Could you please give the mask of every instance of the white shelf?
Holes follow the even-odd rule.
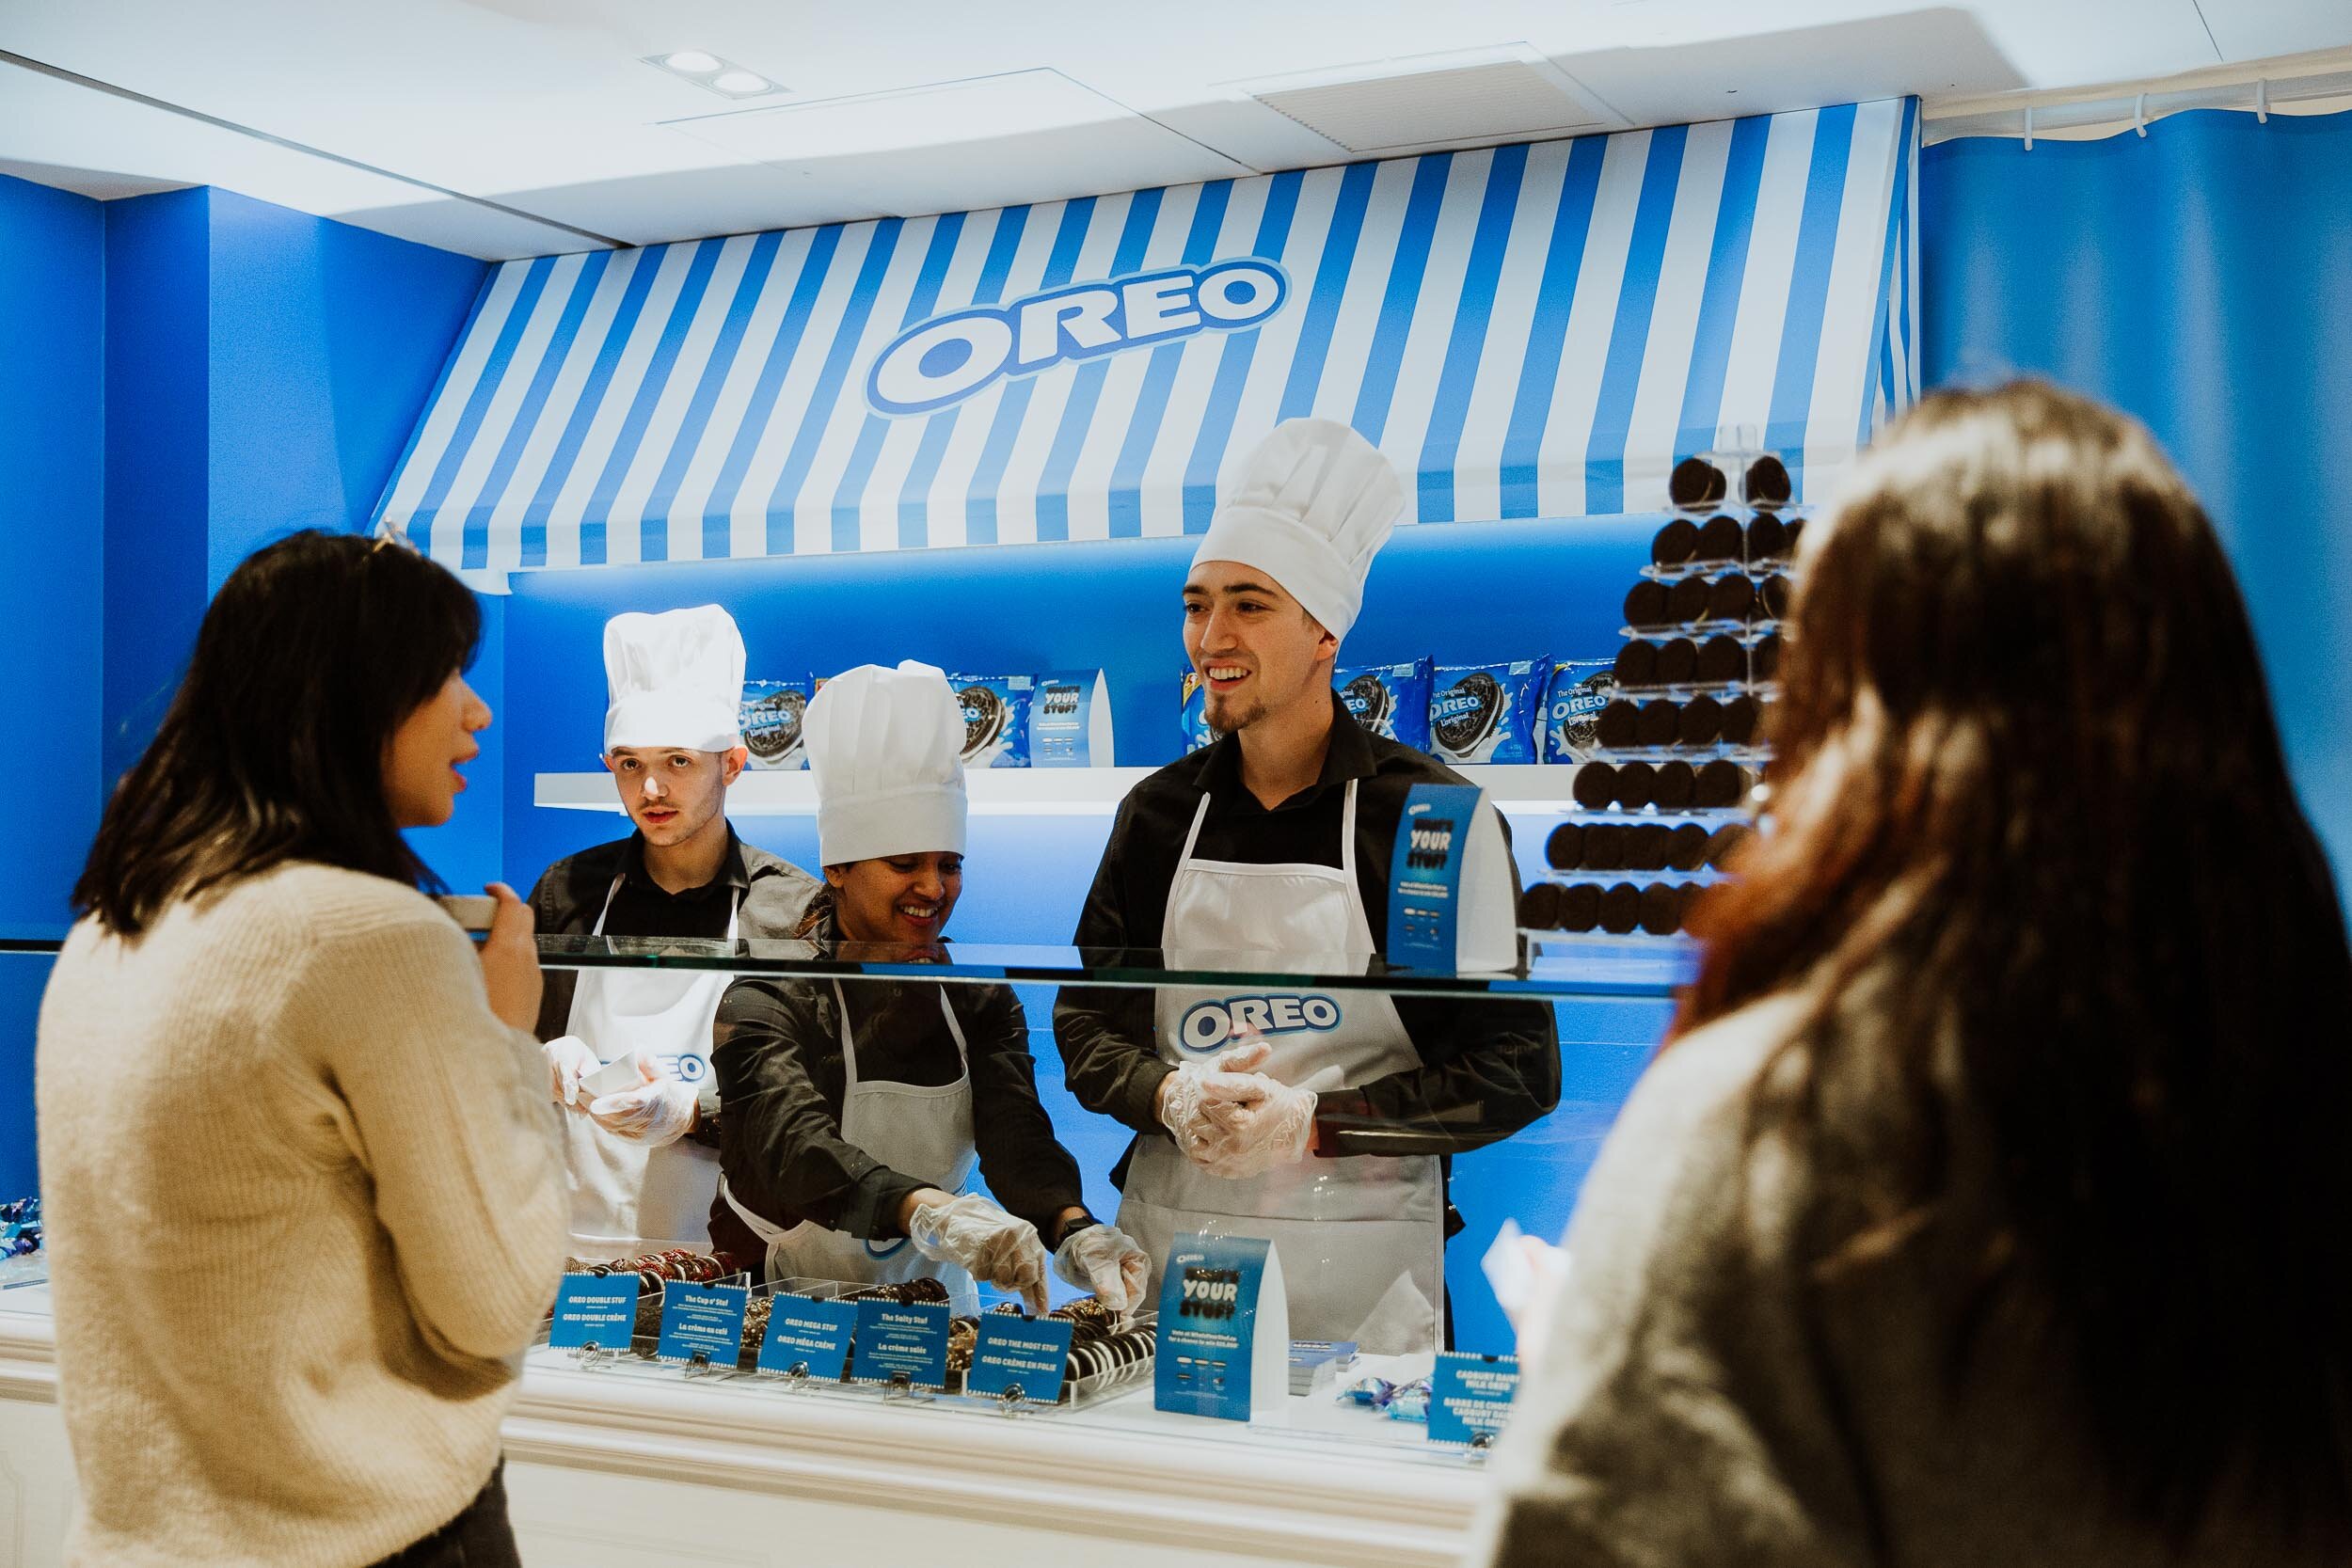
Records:
[[[984,769],[966,773],[972,813],[980,816],[1109,816],[1133,786],[1156,769],[1129,768]],[[1559,812],[1573,808],[1574,766],[1521,766],[1468,767],[1458,770],[1506,812]],[[808,771],[745,771],[729,792],[727,809],[731,816],[815,816],[817,805],[813,776]],[[617,813],[621,810],[611,775],[600,771],[534,774],[534,804],[541,807]]]

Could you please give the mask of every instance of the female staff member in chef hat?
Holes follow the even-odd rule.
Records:
[[[1043,1307],[1048,1243],[1058,1273],[1121,1313],[1142,1303],[1150,1261],[1127,1236],[1085,1210],[1078,1166],[1057,1140],[1036,1092],[1025,1012],[1008,987],[751,979],[731,986],[720,1008],[714,1063],[724,1105],[722,1195],[767,1245],[767,1275],[880,1282],[940,1276],[960,1313],[977,1311],[976,1275]],[[812,904],[802,933],[818,942],[926,951],[940,940],[961,890],[966,820],[961,713],[941,671],[911,660],[894,670],[863,665],[827,683],[807,710],[803,733],[818,796],[818,836],[826,886]],[[977,1166],[1003,1205],[965,1191]]]

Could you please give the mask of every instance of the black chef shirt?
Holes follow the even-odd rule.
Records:
[[[1241,784],[1239,739],[1228,736],[1146,778],[1123,800],[1073,939],[1081,948],[1159,948],[1166,907],[1187,833],[1204,793],[1210,801],[1193,854],[1199,858],[1242,863],[1340,864],[1346,785],[1358,784],[1355,858],[1359,890],[1375,946],[1385,942],[1391,853],[1408,792],[1417,784],[1464,784],[1461,777],[1424,752],[1365,731],[1333,694],[1333,725],[1323,768],[1315,784],[1269,810]],[[1499,1141],[1548,1113],[1559,1100],[1560,1068],[1555,1020],[1547,1004],[1398,996],[1394,1005],[1421,1064],[1317,1099],[1317,1151],[1343,1154],[1443,1155]],[[1054,1025],[1071,1091],[1088,1108],[1111,1115],[1144,1135],[1166,1135],[1152,1109],[1159,1083],[1171,1069],[1154,1049],[1153,991],[1073,987],[1059,993]]]
[[[779,1227],[805,1220],[861,1238],[894,1238],[904,1234],[898,1216],[906,1196],[933,1181],[886,1165],[842,1135],[840,1124],[846,1086],[841,1008],[846,1003],[861,1081],[935,1086],[953,1083],[962,1069],[940,1003],[953,1008],[969,1057],[975,1139],[981,1175],[1001,1207],[1034,1225],[1050,1248],[1057,1240],[1055,1222],[1064,1210],[1084,1205],[1077,1164],[1057,1141],[1036,1089],[1027,1022],[1018,999],[1007,986],[864,979],[832,983],[749,976],[728,988],[718,1013],[713,1068],[723,1105],[722,1160],[729,1189],[745,1207]],[[838,938],[829,894],[814,903],[811,940],[830,943]]]

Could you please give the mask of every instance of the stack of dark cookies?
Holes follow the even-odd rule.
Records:
[[[1521,897],[1519,924],[1529,931],[1670,937],[1682,929],[1692,904],[1721,876],[1747,833],[1746,811],[1764,762],[1796,546],[1804,528],[1786,465],[1771,453],[1716,452],[1682,460],[1669,480],[1673,514],[1653,539],[1650,561],[1625,598],[1624,641],[1613,671],[1618,693],[1596,720],[1597,751],[1573,780],[1574,816],[1555,828],[1545,847],[1552,877],[1529,886]]]

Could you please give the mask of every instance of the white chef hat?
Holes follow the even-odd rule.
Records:
[[[708,605],[654,614],[628,611],[610,619],[604,632],[604,657],[611,699],[604,728],[604,751],[624,747],[669,747],[701,751],[728,751],[741,744],[739,711],[746,662],[744,644],[734,619],[720,606]]]
[[[828,866],[886,856],[964,851],[968,802],[961,757],[966,724],[961,707],[941,669],[909,659],[893,670],[871,664],[856,667],[826,682],[806,709],[803,733],[817,792],[820,863]]]
[[[1348,426],[1329,420],[1299,419],[1279,424],[1246,459],[1233,490],[1215,515],[1193,561],[1228,561],[1264,570],[1335,638],[1346,635],[1360,610],[1364,579],[1373,557],[1390,534],[1407,499],[1403,481],[1381,451]]]

